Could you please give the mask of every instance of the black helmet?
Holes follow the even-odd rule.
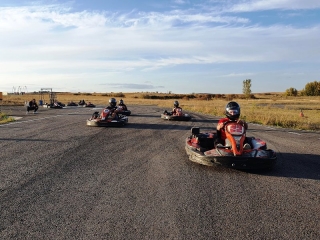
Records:
[[[231,120],[235,120],[239,118],[240,116],[240,107],[238,103],[231,101],[233,102],[229,102],[226,106],[226,108],[225,115]]]
[[[174,101],[174,107],[179,107],[179,102],[178,101]]]
[[[119,104],[124,104],[123,100],[121,99],[119,102]]]
[[[114,98],[110,98],[109,100],[109,104],[111,107],[115,107],[117,103],[116,99]]]

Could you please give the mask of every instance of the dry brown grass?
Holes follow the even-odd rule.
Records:
[[[241,118],[249,122],[282,127],[307,130],[320,130],[320,97],[285,97],[280,93],[263,93],[259,94],[254,94],[256,99],[247,99],[236,98],[231,100],[237,101],[241,106]],[[123,99],[128,106],[133,105],[155,105],[168,110],[172,108],[174,99],[170,98],[175,95],[156,93],[149,94],[143,93],[109,93],[105,94],[93,93],[83,93],[79,94],[65,93],[57,93],[57,100],[67,104],[70,101],[78,102],[83,99],[87,102],[89,101],[97,105],[107,105],[110,97],[114,97],[118,100]],[[223,98],[213,98],[209,100],[199,100],[206,99],[205,95],[201,95],[194,99],[185,96],[181,99],[177,99],[184,110],[212,115],[221,117],[224,116],[224,107],[230,99],[230,95]],[[40,100],[40,94],[26,94],[24,95],[13,95],[3,96],[3,104],[18,105],[23,105],[25,101],[29,101],[33,98]],[[147,99],[144,97],[157,96],[165,99]],[[43,94],[44,101],[49,101],[49,95]],[[305,116],[300,118],[300,112],[301,108]]]

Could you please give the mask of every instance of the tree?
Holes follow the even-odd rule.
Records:
[[[298,93],[297,89],[290,87],[292,88],[287,89],[285,93],[286,96],[297,96],[298,94]]]
[[[306,96],[320,96],[320,82],[314,81],[315,82],[310,82],[305,85],[305,89],[303,91]]]
[[[243,81],[243,93],[246,98],[250,98],[251,92],[251,79],[247,79]]]

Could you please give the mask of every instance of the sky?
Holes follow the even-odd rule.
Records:
[[[244,80],[251,79],[251,93],[282,92],[291,87],[301,91],[307,83],[320,80],[320,0],[148,0],[75,0],[71,1],[53,0],[38,1],[0,0],[0,91],[5,92],[23,91],[28,92],[39,91],[43,88],[51,88],[55,91],[103,93],[114,92],[155,92],[185,94],[193,93],[242,94]]]

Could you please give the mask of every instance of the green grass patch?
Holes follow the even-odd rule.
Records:
[[[0,124],[2,124],[15,121],[15,119],[11,117],[10,117],[4,113],[0,113]]]

